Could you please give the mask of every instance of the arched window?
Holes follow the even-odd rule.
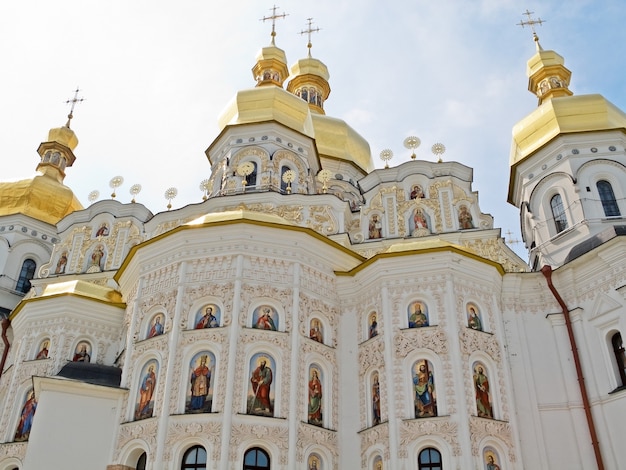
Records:
[[[270,458],[267,452],[262,449],[256,447],[246,451],[244,457],[244,461],[243,470],[270,470]]]
[[[565,230],[568,226],[567,219],[565,213],[561,196],[558,193],[551,198],[550,203],[553,219],[555,224],[556,232],[559,233]]]
[[[442,464],[441,455],[439,451],[433,448],[426,448],[420,452],[418,460],[418,470],[442,470]]]
[[[621,216],[620,211],[611,185],[608,181],[604,180],[599,180],[596,184],[605,215],[606,217],[617,216]]]
[[[147,455],[144,451],[139,458],[136,465],[135,469],[138,470],[145,470],[146,468],[147,459]]]
[[[185,452],[181,466],[181,470],[194,469],[194,470],[201,469],[206,469],[207,458],[207,454],[205,449],[201,446],[194,446],[189,449]]]
[[[623,342],[622,338],[621,333],[618,332],[613,335],[611,339],[614,353],[619,374],[622,383],[618,383],[618,387],[626,386],[626,353]]]
[[[18,280],[16,286],[16,291],[23,293],[26,293],[30,290],[31,286],[30,280],[32,280],[34,276],[36,268],[36,264],[34,260],[30,259],[26,259],[23,263]]]

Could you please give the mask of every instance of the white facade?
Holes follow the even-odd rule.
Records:
[[[4,273],[13,273],[27,255],[36,259],[38,270],[30,291],[21,301],[3,300],[12,320],[4,338],[10,345],[0,380],[0,470],[53,468],[122,470],[144,468],[277,469],[344,468],[416,470],[422,468],[467,469],[596,468],[599,452],[605,468],[618,469],[626,454],[619,441],[625,406],[623,361],[614,349],[615,336],[626,331],[624,245],[620,232],[621,215],[607,216],[597,191],[597,181],[609,181],[621,213],[626,188],[624,131],[617,129],[559,135],[515,163],[510,200],[520,207],[525,240],[538,269],[532,270],[506,246],[491,216],[481,211],[470,168],[455,162],[410,161],[393,168],[370,171],[367,164],[367,143],[342,121],[324,117],[321,101],[308,105],[282,88],[282,80],[267,79],[236,97],[237,112],[226,113],[223,131],[206,152],[213,172],[206,202],[154,215],[141,205],[102,201],[64,217],[56,226],[34,221],[26,232],[45,232],[55,247],[30,237],[20,250],[0,249]],[[593,424],[587,419],[565,322],[571,317]],[[569,228],[557,231],[549,200],[558,193],[563,201]],[[19,215],[0,216],[0,238],[8,248],[15,243],[6,233]],[[554,265],[553,281],[566,309],[555,298],[538,267]],[[248,467],[244,458],[251,449],[269,457],[269,466]],[[280,51],[265,49],[265,68],[276,70]],[[583,245],[608,227],[615,227],[613,236]],[[207,463],[183,467],[190,454]],[[260,100],[269,107],[254,111],[245,107]],[[594,453],[590,428],[596,431],[599,451]],[[38,404],[34,416],[28,414],[31,397]]]

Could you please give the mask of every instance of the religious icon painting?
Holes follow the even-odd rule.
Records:
[[[309,456],[307,463],[307,469],[310,470],[322,470],[322,461],[320,457],[316,454],[314,453]]]
[[[481,315],[479,310],[477,306],[473,303],[468,303],[466,308],[467,310],[467,315],[468,327],[474,330],[483,331],[483,324]]]
[[[45,338],[40,344],[37,351],[35,358],[37,360],[43,359],[47,359],[49,354],[49,350],[50,340],[49,338]]]
[[[200,308],[196,313],[194,320],[194,328],[197,329],[211,328],[215,328],[220,326],[221,316],[221,310],[217,305],[213,304],[207,304]]]
[[[368,317],[368,338],[374,338],[372,337],[378,336],[378,328],[377,313],[375,312],[371,312]]]
[[[409,305],[407,310],[408,320],[408,328],[417,328],[422,327],[429,326],[429,320],[428,311],[427,307],[425,303],[420,301],[415,301]]]
[[[374,458],[373,465],[373,470],[383,470],[383,463],[382,458],[381,456],[377,456]]]
[[[323,326],[321,322],[318,318],[313,318],[310,322],[309,337],[314,340],[320,343],[323,343]]]
[[[21,410],[14,438],[15,441],[24,441],[28,440],[32,426],[34,416],[37,406],[34,390],[32,388],[26,393]]]
[[[202,351],[193,356],[189,365],[188,383],[189,387],[187,391],[186,404],[186,413],[207,413],[211,411],[213,393],[212,382],[216,365],[215,357],[213,353],[209,351]]]
[[[72,359],[73,362],[84,362],[88,363],[91,362],[92,347],[90,343],[86,341],[82,341],[77,344]]]
[[[498,454],[492,447],[486,447],[483,451],[483,456],[484,466],[485,470],[501,470]]]
[[[101,237],[108,236],[109,234],[109,227],[108,223],[104,222],[102,223],[101,223],[99,227],[95,233],[95,237]]]
[[[493,418],[492,398],[491,396],[490,387],[487,369],[483,363],[477,361],[472,365],[473,375],[473,379],[475,391],[477,414],[480,417],[489,418]]]
[[[147,329],[146,335],[146,339],[158,336],[164,333],[164,314],[160,313],[155,315],[149,323]]]
[[[65,273],[68,261],[68,254],[67,250],[64,250],[60,255],[57,261],[54,273],[57,274],[63,274]]]
[[[272,307],[267,305],[262,306],[258,307],[254,310],[252,318],[252,327],[258,329],[266,330],[277,331],[279,327],[279,316],[276,310]]]
[[[409,224],[410,232],[414,237],[419,237],[429,235],[431,226],[430,222],[430,218],[427,212],[421,207],[414,208],[414,210],[409,220]]]
[[[322,396],[323,398],[323,374],[320,368],[316,365],[311,365],[309,368],[308,395],[308,423],[317,426],[323,426],[323,417],[322,413],[323,407]]]
[[[374,372],[372,376],[372,388],[371,392],[372,400],[372,426],[375,426],[381,423],[381,396],[380,389],[379,376],[377,372]]]
[[[247,398],[247,414],[266,416],[274,416],[274,404],[275,396],[273,384],[276,367],[275,361],[269,354],[263,353],[256,353],[251,357],[249,365],[250,374]]]
[[[414,406],[415,418],[424,418],[437,416],[437,399],[433,366],[431,362],[424,359],[422,359],[415,362],[413,366],[413,375],[412,379],[413,389]]]
[[[152,359],[145,364],[141,370],[139,380],[137,396],[134,416],[136,421],[137,420],[148,418],[153,415],[154,407],[154,396],[156,388],[159,366],[156,359]]]
[[[86,255],[87,263],[85,272],[90,273],[103,271],[106,259],[106,252],[105,248],[103,244],[97,244],[93,249],[90,254]]]

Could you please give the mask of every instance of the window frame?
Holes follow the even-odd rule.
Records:
[[[611,184],[608,180],[604,179],[596,181],[596,186],[605,217],[620,217],[621,213]]]
[[[257,446],[247,449],[243,457],[243,470],[270,470],[271,466],[271,457],[267,451]],[[267,461],[267,465],[259,464],[258,459],[259,454],[263,455]],[[254,463],[246,463],[247,457],[253,453],[251,452],[255,452]]]
[[[181,470],[207,470],[207,451],[203,446],[199,445],[194,445],[185,451],[182,458],[181,463]],[[194,459],[194,462],[186,462],[190,457]],[[198,461],[200,456],[200,458],[204,457],[204,462]],[[199,455],[199,451],[202,451],[203,455]],[[194,456],[192,456],[192,452],[196,452]]]
[[[31,289],[31,283],[30,281],[34,278],[35,272],[37,268],[37,264],[35,260],[31,258],[26,258],[23,262],[20,271],[16,285],[15,290],[20,293],[25,294]]]
[[[560,193],[556,193],[550,197],[549,203],[555,230],[557,234],[561,233],[568,229],[569,226],[567,217],[565,207],[563,203],[563,199]]]
[[[441,452],[437,449],[433,447],[426,447],[419,452],[418,457],[418,470],[443,470],[443,464]],[[428,460],[427,462],[422,462],[422,457],[425,452],[429,452],[427,456]],[[432,462],[432,453],[436,453],[436,456],[438,456],[438,462]]]

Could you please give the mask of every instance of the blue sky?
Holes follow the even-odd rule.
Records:
[[[119,201],[130,202],[129,186],[140,183],[143,189],[136,199],[155,213],[166,209],[165,189],[176,186],[179,195],[171,202],[174,208],[201,201],[200,181],[210,175],[204,151],[218,134],[217,117],[238,89],[254,87],[251,70],[258,50],[270,42],[271,25],[258,19],[271,14],[272,3],[265,0],[232,0],[228,2],[143,0],[25,0],[0,4],[0,49],[2,56],[1,119],[2,181],[33,176],[39,143],[47,139],[47,129],[64,124],[69,108],[64,104],[78,84],[85,101],[77,106],[72,124],[80,142],[75,152],[78,161],[67,172],[66,182],[85,206],[92,189],[100,191],[100,199],[110,197],[109,179],[120,174],[126,181],[117,191]],[[290,64],[307,55],[307,37],[299,34],[310,16],[321,31],[313,35],[313,55],[329,66],[331,93],[325,105],[326,114],[344,119],[368,140],[378,168],[385,165],[377,157],[385,147],[394,151],[393,166],[408,160],[410,153],[402,144],[406,136],[417,135],[422,141],[417,158],[435,160],[429,148],[438,141],[447,147],[443,160],[454,160],[474,168],[474,190],[478,191],[482,211],[494,215],[495,225],[519,238],[517,209],[507,204],[511,127],[537,106],[536,98],[527,91],[526,62],[535,52],[530,29],[517,26],[527,8],[547,22],[537,28],[542,47],[560,52],[572,73],[571,90],[576,94],[600,93],[619,107],[626,110],[626,87],[624,57],[626,41],[626,5],[620,0],[529,1],[495,0],[409,0],[388,2],[320,0],[313,2],[286,0],[276,4],[288,17],[277,21],[277,45],[285,51]],[[526,259],[525,251],[519,244],[515,249]]]

